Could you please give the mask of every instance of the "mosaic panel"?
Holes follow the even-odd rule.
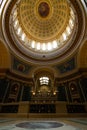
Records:
[[[16,123],[9,125],[5,126],[1,126],[0,129],[1,130],[22,130],[20,129],[25,130],[46,130],[44,129],[48,130],[50,129],[51,130],[82,130],[76,127],[74,127],[70,125],[65,124],[60,122],[52,121],[26,121],[28,122],[24,121],[26,122],[21,122],[16,124]]]

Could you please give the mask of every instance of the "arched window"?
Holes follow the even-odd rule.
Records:
[[[40,84],[41,85],[48,85],[49,83],[49,78],[47,77],[41,77],[39,78]]]

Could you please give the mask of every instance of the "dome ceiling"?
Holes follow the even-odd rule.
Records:
[[[6,8],[2,14],[6,13],[5,18],[4,15],[2,17],[4,29],[3,30],[3,35],[4,35],[10,49],[11,49],[12,53],[14,53],[20,57],[21,57],[30,62],[35,63],[35,62],[39,63],[46,64],[46,61],[49,61],[49,63],[56,62],[60,61],[60,57],[61,59],[70,54],[72,49],[72,53],[73,51],[80,43],[77,44],[78,39],[78,35],[81,35],[81,39],[82,38],[82,34],[81,34],[84,30],[83,24],[84,22],[84,17],[82,12],[83,10],[78,6],[81,6],[79,2],[80,1],[72,0],[22,0],[14,0],[14,2],[10,0],[7,3]],[[79,12],[81,12],[81,13],[79,18]],[[78,27],[82,25],[81,29]]]
[[[69,8],[69,4],[66,0],[64,1],[52,0],[54,1],[48,0],[35,0],[29,1],[21,0],[15,8],[12,13],[13,17],[13,27],[15,31],[16,35],[18,35],[19,38],[23,44],[23,45],[29,49],[31,49],[34,51],[42,53],[45,52],[47,53],[52,51],[57,50],[66,44],[66,42],[69,38],[73,31],[75,23],[75,17],[73,9],[70,6]]]
[[[18,12],[19,22],[22,27],[22,28],[25,33],[29,37],[33,40],[37,41],[38,42],[48,42],[53,40],[57,38],[63,33],[66,28],[67,24],[68,24],[69,20],[70,11],[68,2],[65,0],[64,1],[52,0],[21,0],[18,5]]]

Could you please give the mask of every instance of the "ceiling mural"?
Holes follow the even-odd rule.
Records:
[[[12,64],[12,68],[17,74],[17,72],[22,74],[26,74],[24,75],[29,74],[31,67],[30,65],[26,64],[22,61],[14,57],[13,57],[12,61],[13,60]]]
[[[70,59],[67,61],[55,67],[58,69],[59,73],[61,73],[61,74],[73,71],[75,68],[76,70],[76,57],[72,57],[74,58]]]
[[[43,1],[43,2],[40,3],[38,7],[38,14],[43,18],[47,17],[49,15],[50,9],[49,4]]]

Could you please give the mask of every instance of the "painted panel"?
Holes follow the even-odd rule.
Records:
[[[12,69],[19,73],[26,74],[28,74],[31,68],[31,66],[27,64],[26,64],[18,59],[14,58],[13,57],[13,62]]]
[[[60,73],[64,73],[74,70],[76,66],[75,59],[76,58],[73,58],[68,61],[59,65],[58,67],[57,65],[57,69],[58,69]]]

